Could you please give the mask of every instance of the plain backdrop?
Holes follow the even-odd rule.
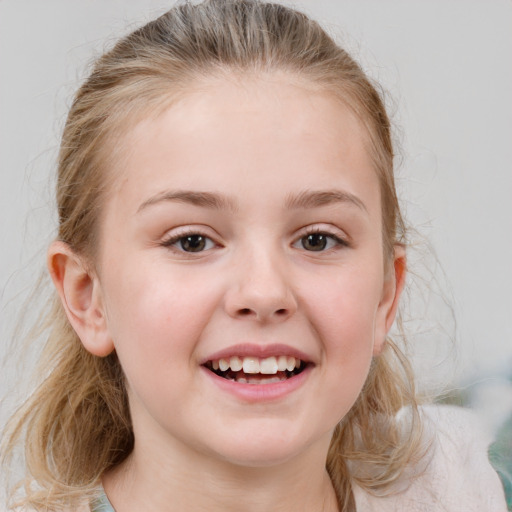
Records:
[[[512,370],[512,0],[306,0],[289,4],[299,6],[321,22],[358,59],[366,71],[383,86],[400,146],[398,184],[407,218],[421,233],[412,237],[419,250],[411,256],[411,266],[431,288],[415,305],[416,320],[410,324],[416,349],[416,363],[423,378],[433,377],[456,341],[457,369],[448,371],[449,384],[463,386],[486,383],[489,390],[482,400],[486,404],[489,392],[499,406],[512,407],[512,392],[507,380]],[[173,2],[147,0],[0,0],[0,333],[0,350],[5,352],[21,304],[44,265],[46,247],[56,232],[52,193],[58,141],[73,93],[85,75],[89,63],[123,34],[163,12]],[[0,381],[4,391],[8,379],[6,371]],[[434,250],[425,252],[425,237]]]

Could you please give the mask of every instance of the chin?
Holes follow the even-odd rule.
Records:
[[[218,457],[229,463],[240,467],[253,468],[270,467],[282,465],[300,457],[306,456],[311,452],[320,449],[324,450],[326,456],[332,432],[325,433],[312,437],[303,433],[295,433],[280,429],[273,429],[266,431],[256,429],[247,434],[230,437],[227,443],[215,450]]]
[[[244,451],[236,453],[222,454],[225,461],[234,466],[245,468],[266,468],[280,466],[294,459],[300,452],[300,450],[281,450],[278,452],[260,447],[255,447],[255,449],[245,449]]]

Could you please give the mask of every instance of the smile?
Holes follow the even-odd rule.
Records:
[[[263,358],[234,356],[227,358],[214,359],[205,363],[206,368],[222,378],[242,384],[271,384],[285,381],[294,376],[300,374],[304,369],[307,364],[295,357],[281,355]]]

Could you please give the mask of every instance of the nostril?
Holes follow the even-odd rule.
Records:
[[[260,310],[248,307],[244,308],[237,308],[234,312],[235,316],[239,318],[253,318],[260,320],[269,320],[272,318],[286,319],[290,314],[290,309],[286,308],[272,309],[270,307],[268,311],[264,309]]]

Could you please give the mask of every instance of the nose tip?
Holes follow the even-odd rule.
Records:
[[[241,268],[238,272],[234,272],[232,284],[226,296],[225,305],[227,312],[231,317],[239,319],[250,319],[262,322],[276,322],[285,320],[294,314],[297,309],[297,302],[289,283],[288,271],[285,265],[273,264],[268,257],[252,263],[249,267]]]

